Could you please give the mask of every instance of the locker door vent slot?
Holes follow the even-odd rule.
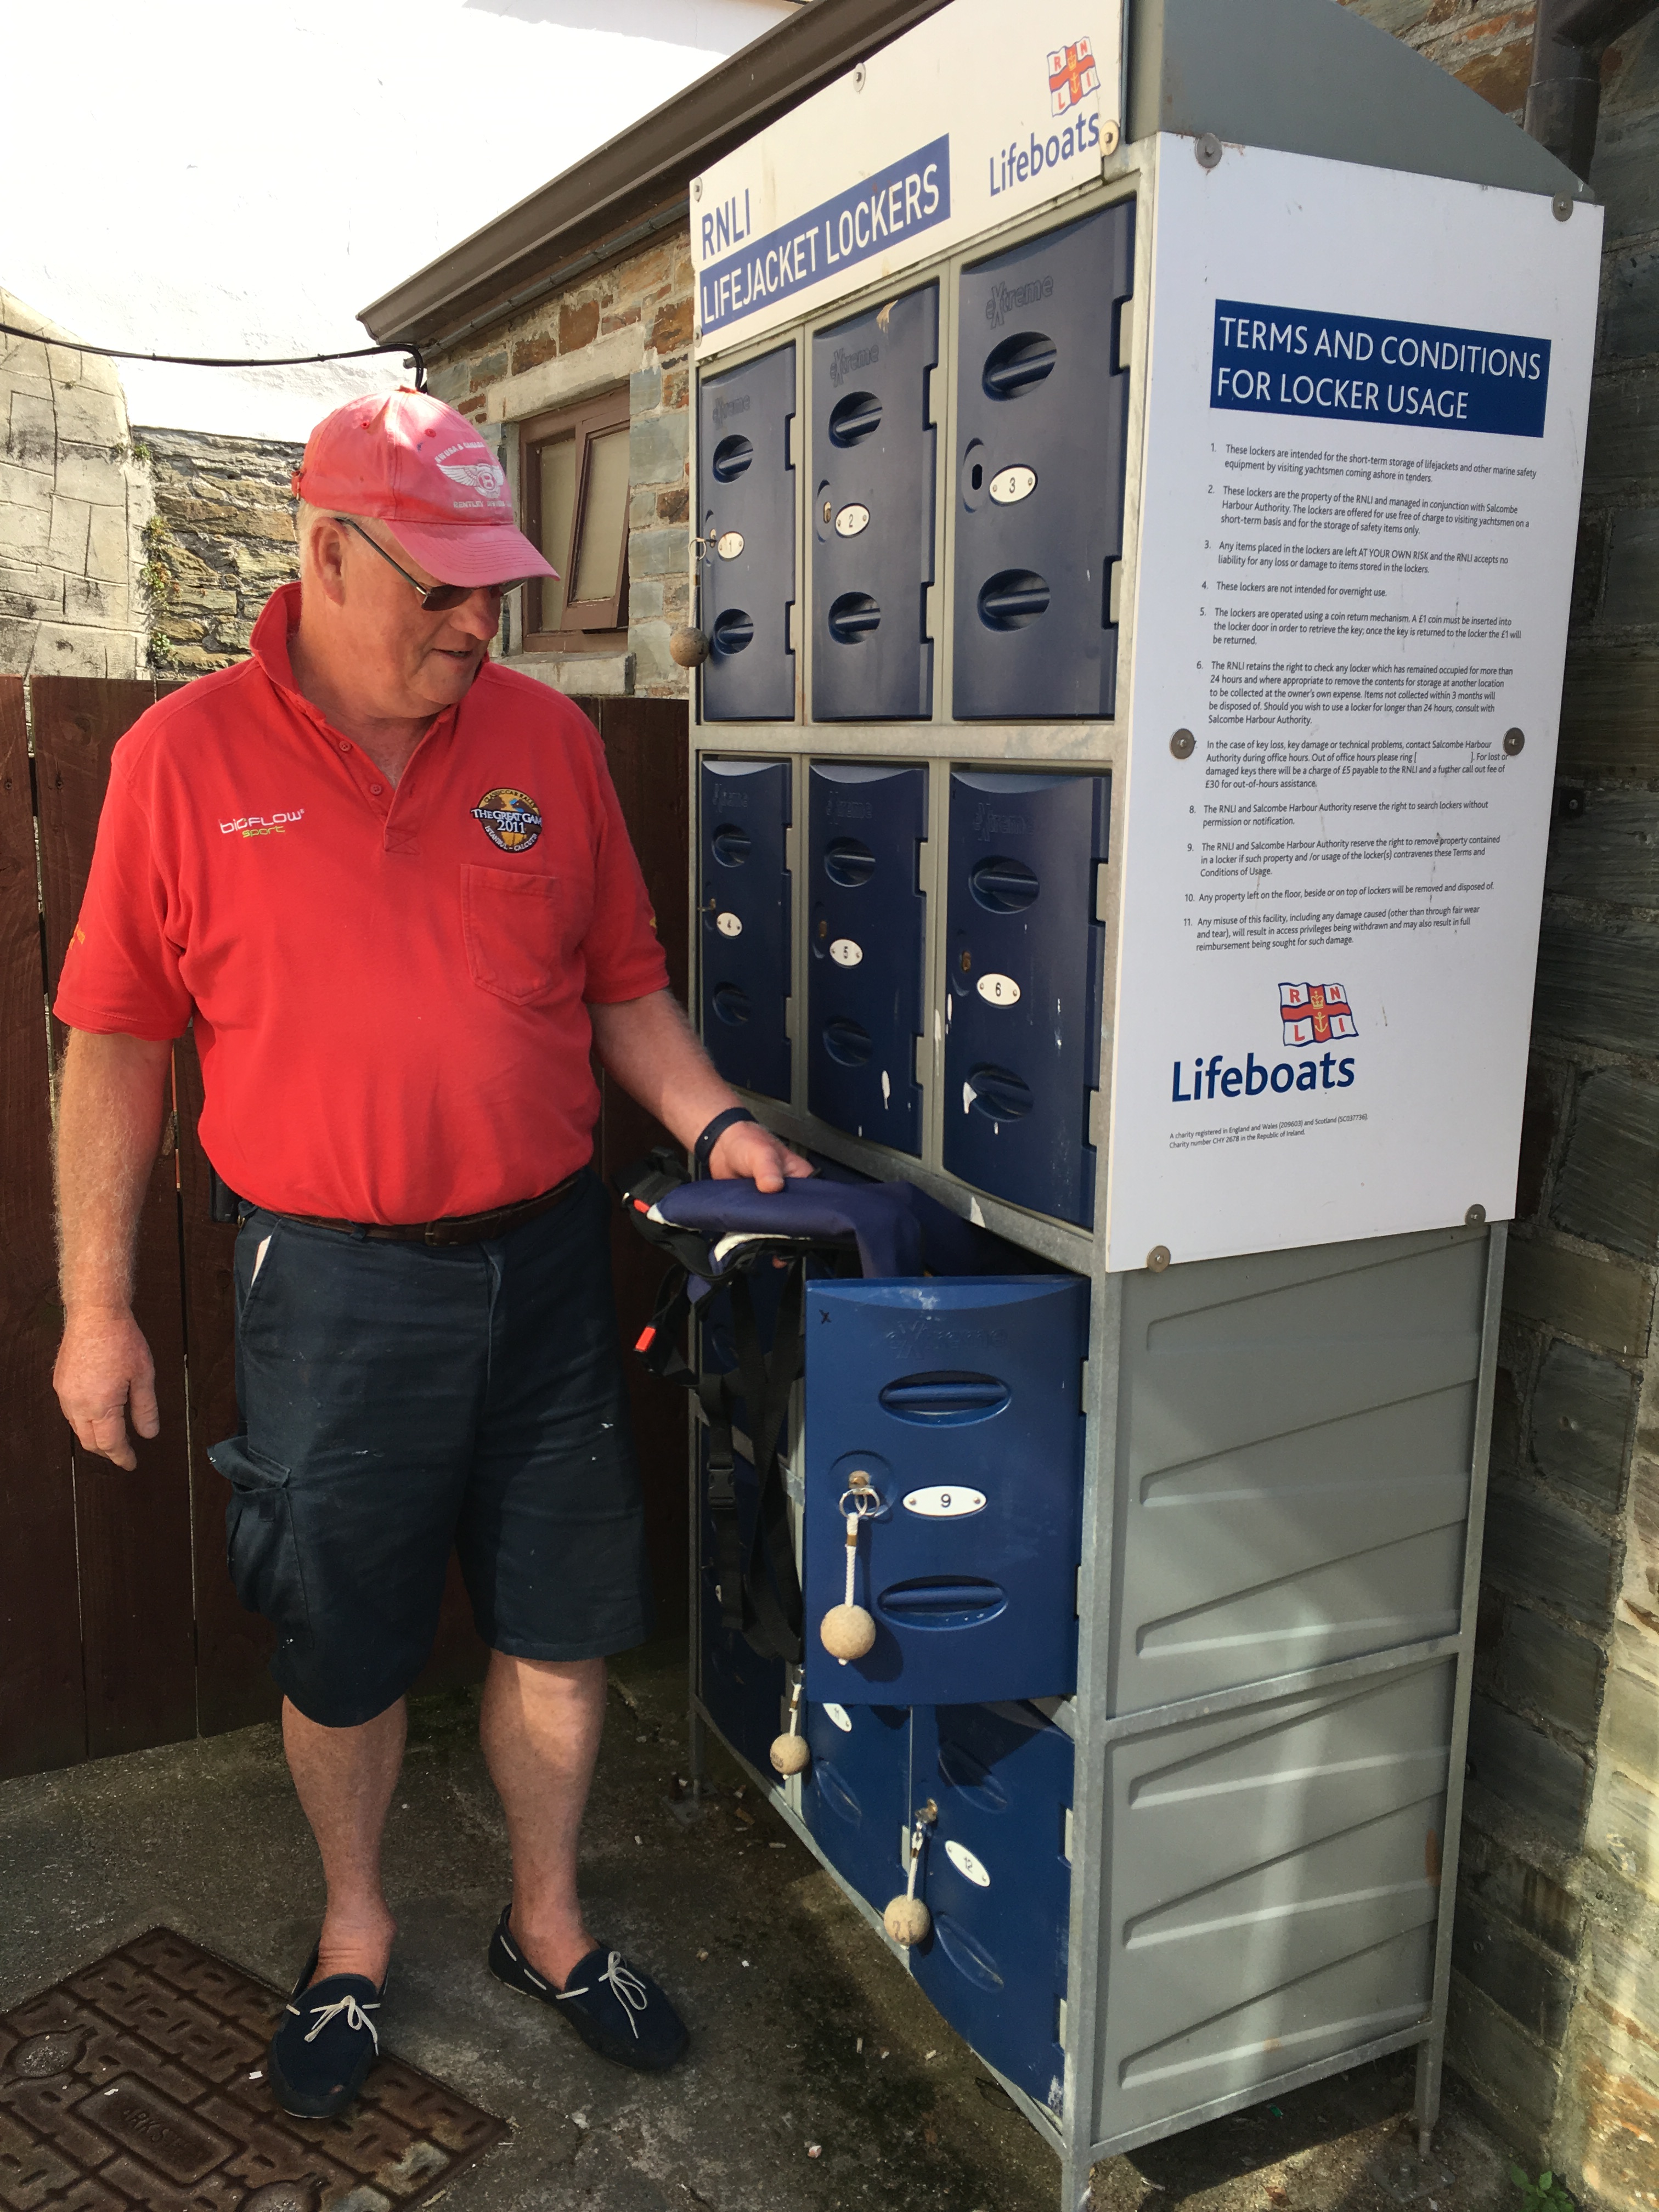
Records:
[[[981,1066],[972,1071],[965,1088],[971,1109],[997,1122],[1018,1121],[1030,1111],[1036,1101],[1029,1085],[1012,1072],[991,1066]]]
[[[881,424],[882,405],[877,396],[863,391],[847,395],[832,408],[828,426],[830,437],[836,445],[844,447],[854,446],[873,434]]]
[[[982,373],[983,387],[988,397],[997,399],[1010,399],[1019,396],[1046,380],[1056,364],[1056,347],[1052,340],[1042,333],[1018,333],[1000,343],[987,358]]]
[[[723,865],[729,867],[738,867],[747,860],[752,848],[752,841],[748,832],[735,825],[722,825],[714,832],[711,842],[715,857]]]
[[[851,1826],[861,1824],[862,1814],[860,1802],[830,1763],[820,1757],[813,1762],[813,1776],[825,1808]]]
[[[997,1776],[958,1744],[941,1741],[938,1754],[938,1767],[941,1778],[952,1789],[961,1792],[981,1809],[1000,1814],[1009,1809],[1011,1799]]]
[[[714,1012],[720,1019],[734,1026],[747,1023],[750,1018],[750,1005],[747,994],[735,985],[720,986],[714,994],[712,1002]]]
[[[969,1936],[966,1930],[949,1915],[939,1914],[934,1920],[934,1933],[939,1944],[950,1961],[963,1977],[983,1990],[994,1992],[1002,1990],[1005,1982],[991,1954]]]
[[[711,472],[719,482],[726,483],[733,481],[748,469],[754,455],[750,440],[735,434],[721,440],[716,447],[711,462]]]
[[[1031,869],[1022,862],[995,855],[977,864],[969,873],[969,886],[975,901],[988,912],[1009,915],[1031,906],[1041,890],[1038,878]]]
[[[712,633],[712,643],[716,652],[730,656],[744,651],[753,641],[755,626],[752,617],[744,611],[734,608],[726,610],[716,618]]]
[[[1001,1412],[1009,1403],[1011,1394],[1008,1385],[991,1376],[963,1371],[910,1376],[886,1385],[878,1395],[883,1409],[897,1418],[919,1422],[955,1425],[988,1419]]]
[[[876,1605],[883,1616],[902,1629],[952,1631],[983,1625],[996,1618],[1006,1607],[1006,1595],[1000,1585],[982,1578],[927,1577],[891,1586],[878,1595]]]
[[[1047,580],[1034,572],[1012,569],[999,572],[982,586],[978,597],[979,615],[987,628],[1010,632],[1029,626],[1047,611],[1052,594]]]
[[[824,869],[832,882],[844,888],[856,888],[866,883],[874,872],[877,865],[875,854],[858,839],[845,838],[836,840],[827,848],[824,857]]]
[[[823,1045],[831,1057],[843,1066],[856,1066],[867,1063],[873,1049],[872,1041],[867,1031],[848,1018],[839,1018],[825,1024],[823,1034]]]
[[[859,645],[878,629],[882,612],[876,600],[867,593],[853,592],[838,596],[828,612],[827,625],[831,636],[839,644]]]

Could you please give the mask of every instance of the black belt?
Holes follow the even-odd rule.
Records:
[[[479,1213],[441,1218],[423,1224],[363,1224],[341,1219],[286,1212],[287,1219],[358,1236],[368,1241],[423,1243],[431,1246],[464,1245],[498,1237],[555,1208],[573,1193],[586,1170],[579,1170],[544,1193],[527,1200]]]

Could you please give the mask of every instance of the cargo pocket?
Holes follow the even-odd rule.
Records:
[[[586,920],[568,914],[564,884],[553,876],[469,864],[463,867],[461,890],[463,932],[471,977],[477,987],[514,1004],[526,1004],[544,998],[553,991],[571,951],[585,933]]]
[[[245,1436],[240,1435],[214,1446],[208,1455],[211,1463],[232,1485],[232,1495],[227,1508],[227,1559],[233,1586],[243,1607],[266,1618],[287,1643],[308,1631],[308,1613],[289,1487],[289,1469],[251,1447]]]

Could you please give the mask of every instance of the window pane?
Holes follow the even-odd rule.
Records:
[[[542,579],[540,628],[546,632],[562,628],[569,570],[569,549],[574,505],[576,444],[572,436],[538,447],[540,477],[541,551],[560,573],[561,580]]]
[[[594,436],[589,445],[583,526],[575,562],[575,585],[569,595],[573,601],[610,600],[616,596],[626,527],[629,498],[629,428],[625,425]]]

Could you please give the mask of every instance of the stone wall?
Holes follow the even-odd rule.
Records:
[[[150,505],[148,476],[132,454],[125,399],[114,363],[80,352],[70,337],[0,289],[0,320],[59,341],[50,344],[0,336],[0,672],[131,678],[144,669],[147,623],[136,580]]]
[[[529,417],[628,383],[631,416],[629,624],[626,652],[524,655],[520,611],[514,599],[507,609],[507,654],[514,665],[573,692],[685,696],[688,677],[667,655],[670,632],[689,620],[689,371],[693,289],[688,231],[681,221],[656,244],[522,312],[461,348],[428,356],[432,391],[486,428],[520,499],[518,425]]]
[[[193,675],[227,665],[246,653],[252,623],[274,588],[298,574],[295,507],[289,482],[302,455],[302,446],[283,441],[142,427],[134,432],[134,449],[148,467],[155,510],[144,530],[142,581],[149,599],[151,623],[150,662],[159,674]]]
[[[1450,2063],[1534,2167],[1553,2165],[1582,2202],[1648,2211],[1659,2201],[1659,1363],[1651,1334],[1659,1228],[1659,18],[1650,18],[1608,52],[1593,186],[1607,207],[1604,279],[1518,1204],[1507,1279],[1457,1922]],[[1519,120],[1529,73],[1532,9],[1449,0],[1349,0]]]

